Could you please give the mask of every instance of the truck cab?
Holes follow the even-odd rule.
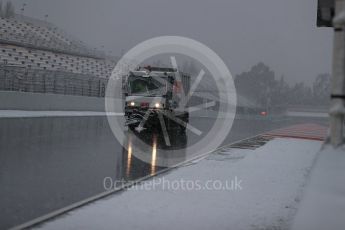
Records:
[[[163,115],[168,128],[172,128],[177,119],[178,119],[184,122],[188,122],[189,115],[184,103],[183,102],[189,89],[190,79],[188,75],[179,72],[175,69],[171,68],[151,67],[139,67],[137,70],[131,71],[125,76],[123,82],[125,114],[126,120],[126,124],[132,129],[144,123],[146,128],[159,125],[159,113]],[[185,126],[185,124],[181,125],[181,121],[179,126]],[[185,127],[179,127],[184,130],[185,130]]]

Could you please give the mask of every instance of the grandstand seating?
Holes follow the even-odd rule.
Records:
[[[113,61],[108,61],[104,59],[98,59],[86,57],[72,55],[60,53],[56,53],[48,51],[17,46],[4,44],[0,44],[0,62],[9,65],[21,66],[29,68],[48,70],[52,70],[61,71],[84,74],[91,74],[98,77],[105,78],[109,77],[111,71],[114,65]]]
[[[80,41],[78,41],[57,28],[53,25],[49,23],[28,17],[19,16],[16,18],[0,18],[0,39],[10,41],[18,42],[22,44],[32,45],[41,48],[56,49],[54,50],[78,54],[84,56],[90,56],[102,58],[105,55],[101,52],[88,47]]]
[[[11,66],[25,67],[25,68],[73,73],[83,75],[90,75],[101,78],[108,78],[115,63],[115,60],[106,59],[102,52],[97,52],[78,41],[71,38],[51,24],[43,22],[38,23],[34,23],[34,20],[29,21],[24,18],[0,18],[0,63],[4,65]]]

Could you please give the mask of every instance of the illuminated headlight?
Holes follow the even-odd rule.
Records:
[[[154,107],[156,108],[160,108],[161,106],[161,104],[157,102],[158,103],[155,103]]]
[[[131,107],[132,106],[135,106],[135,102],[133,101],[129,103]]]

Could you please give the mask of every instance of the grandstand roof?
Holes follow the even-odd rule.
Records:
[[[86,45],[82,42],[76,39],[64,32],[53,24],[40,20],[29,17],[17,15],[15,18],[0,18],[0,42],[2,43],[40,49],[44,50],[75,55],[96,58],[103,58],[105,57],[104,53],[91,48]]]
[[[71,73],[88,75],[103,78],[108,78],[116,62],[116,58],[107,56],[102,52],[96,50],[89,47],[82,42],[74,38],[52,24],[44,21],[29,17],[17,15],[13,18],[0,18],[0,65],[21,67],[33,69],[52,71],[59,71]]]

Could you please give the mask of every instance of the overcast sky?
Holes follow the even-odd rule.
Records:
[[[18,12],[24,2],[28,5],[25,8],[24,15],[43,19],[45,14],[49,15],[48,20],[91,46],[98,47],[104,46],[106,50],[112,50],[113,55],[119,55],[121,50],[126,51],[142,41],[156,36],[169,35],[175,35],[184,36],[195,39],[205,44],[215,51],[225,62],[233,75],[249,70],[251,66],[261,61],[270,66],[275,71],[277,79],[283,74],[289,83],[303,81],[310,84],[318,73],[331,73],[332,45],[332,30],[328,28],[316,28],[316,14],[317,0],[96,0],[12,0],[16,7]]]

